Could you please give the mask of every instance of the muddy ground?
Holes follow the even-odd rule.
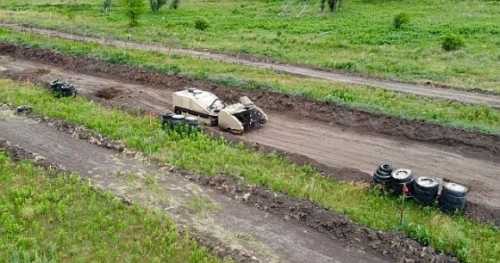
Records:
[[[274,92],[246,91],[233,87],[226,87],[203,81],[199,81],[180,76],[166,75],[124,65],[111,64],[89,58],[79,58],[63,55],[51,50],[21,47],[9,44],[0,44],[0,54],[32,60],[57,66],[70,70],[105,77],[109,79],[133,81],[140,84],[146,84],[165,89],[177,90],[187,86],[196,86],[213,92],[227,101],[235,100],[242,95],[250,95],[259,105],[263,105],[269,110],[285,113],[291,117],[299,117],[314,120],[320,120],[324,122],[350,128],[363,132],[371,132],[421,141],[450,145],[457,147],[471,147],[483,149],[495,153],[500,153],[500,136],[484,134],[480,132],[448,127],[421,121],[406,120],[338,105],[313,101],[297,96],[293,96]]]
[[[268,69],[279,72],[306,77],[326,80],[335,83],[343,83],[352,84],[352,88],[361,85],[380,88],[393,91],[456,101],[475,104],[483,104],[500,109],[500,96],[498,93],[475,89],[464,90],[464,88],[453,87],[429,81],[421,84],[410,83],[406,83],[395,80],[382,79],[370,77],[343,72],[327,71],[323,69],[313,68],[309,65],[294,65],[284,64],[265,58],[252,56],[247,54],[236,54],[238,55],[216,53],[204,50],[197,50],[167,47],[151,44],[144,44],[113,39],[106,39],[72,34],[51,30],[4,23],[0,23],[0,26],[6,27],[17,31],[34,33],[48,36],[80,41],[96,43],[123,48],[145,50],[171,54],[187,55],[193,57],[249,66],[262,69]]]
[[[210,177],[198,176],[169,167],[161,167],[124,148],[120,143],[111,141],[82,127],[76,127],[61,121],[22,117],[3,107],[0,120],[0,149],[6,150],[16,159],[33,159],[45,166],[49,165],[68,171],[78,172],[83,178],[91,180],[97,187],[115,194],[126,201],[160,209],[173,217],[176,222],[191,231],[195,232],[201,241],[221,257],[229,256],[240,262],[388,262],[456,262],[455,258],[437,254],[431,247],[424,247],[400,234],[374,231],[353,223],[343,216],[320,208],[309,202],[297,200],[256,187],[251,187],[224,176]]]
[[[280,94],[256,92],[252,93],[229,89],[214,85],[173,76],[166,76],[123,66],[111,65],[89,59],[65,57],[46,50],[25,49],[9,46],[0,47],[0,51],[18,57],[28,57],[64,67],[54,67],[25,60],[2,58],[4,74],[16,78],[25,78],[46,83],[55,78],[70,80],[78,86],[81,94],[109,105],[114,105],[159,113],[171,108],[171,92],[186,86],[195,86],[214,91],[226,100],[234,100],[240,95],[248,95],[270,113],[271,120],[265,128],[242,136],[233,136],[223,133],[226,138],[245,142],[262,150],[277,150],[284,153],[292,160],[298,163],[312,164],[328,175],[345,180],[370,180],[370,172],[383,160],[391,160],[396,166],[412,168],[419,175],[436,176],[463,183],[471,188],[470,203],[467,212],[471,217],[489,222],[500,221],[500,192],[496,191],[500,168],[498,151],[500,139],[496,136],[476,133],[419,122],[413,122],[351,110],[341,107],[312,102],[299,98]],[[382,129],[385,132],[393,133],[397,136],[387,136],[376,132]],[[131,82],[116,81],[119,77],[135,80]],[[91,73],[92,75],[80,74],[66,69]],[[333,118],[334,122],[325,122],[329,115]],[[427,142],[417,142],[422,136]],[[399,131],[411,132],[402,135]],[[147,87],[143,83],[153,83]],[[410,127],[408,131],[400,127]],[[220,135],[215,129],[211,131]],[[421,135],[427,133],[428,137]]]

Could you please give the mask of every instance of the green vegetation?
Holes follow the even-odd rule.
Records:
[[[2,262],[180,262],[219,262],[216,258],[211,256],[187,237],[178,233],[173,222],[164,216],[135,206],[128,206],[110,194],[97,191],[76,176],[59,174],[38,168],[27,162],[17,163],[13,162],[0,150],[0,257]]]
[[[243,178],[249,183],[258,185],[296,197],[308,199],[323,207],[344,213],[357,222],[377,229],[388,230],[400,230],[421,241],[430,244],[440,250],[457,254],[464,262],[498,262],[500,258],[500,233],[495,228],[468,220],[461,216],[446,216],[434,208],[424,208],[409,202],[405,213],[405,224],[399,227],[399,201],[374,190],[368,190],[366,185],[338,182],[320,175],[309,167],[295,165],[276,155],[267,155],[252,151],[241,145],[233,145],[221,139],[215,139],[201,133],[196,133],[188,136],[162,130],[159,122],[151,122],[148,116],[135,116],[116,110],[111,110],[80,97],[56,99],[48,91],[34,87],[18,84],[11,81],[0,80],[0,101],[17,105],[31,105],[36,113],[53,118],[58,118],[90,128],[111,138],[121,140],[131,148],[143,152],[148,156],[181,168],[209,176],[221,174]],[[193,207],[200,207],[199,202],[193,202]]]
[[[344,70],[340,65],[353,65],[348,71],[371,76],[412,81],[430,81],[460,87],[481,89],[500,92],[500,15],[500,2],[483,0],[409,0],[387,1],[363,0],[344,0],[336,13],[320,12],[320,0],[227,0],[209,1],[185,0],[178,9],[161,8],[158,13],[148,12],[141,17],[139,27],[127,29],[128,20],[119,1],[114,1],[113,11],[107,16],[102,11],[102,0],[3,0],[0,4],[0,20],[28,24],[71,32],[162,44],[169,46],[215,50],[221,52],[248,54],[260,57],[269,57],[286,63],[303,64],[329,69]],[[442,39],[451,33],[464,39],[466,46],[455,52],[446,52],[441,47]],[[403,11],[411,17],[412,22],[396,30],[393,26],[394,16]],[[198,17],[206,17],[211,27],[202,33],[192,26]]]
[[[180,74],[203,80],[208,80],[221,84],[251,90],[269,90],[307,98],[319,101],[337,103],[407,119],[418,119],[446,125],[479,130],[490,133],[500,133],[500,111],[484,106],[473,106],[452,102],[432,99],[365,87],[359,86],[354,88],[347,85],[335,84],[325,81],[285,75],[266,70],[260,70],[239,65],[201,60],[189,57],[134,50],[127,50],[94,44],[38,36],[30,34],[18,33],[0,29],[0,41],[36,47],[53,49],[64,54],[78,56],[90,56],[111,63],[129,65],[168,74]],[[350,64],[344,64],[343,68],[351,68]]]
[[[454,51],[464,47],[465,44],[463,39],[460,37],[455,35],[451,35],[451,34],[443,38],[442,44],[442,48],[446,51]]]
[[[399,29],[403,27],[402,26],[409,23],[410,21],[410,17],[405,13],[400,13],[395,16],[393,21],[393,25],[395,29]]]
[[[209,28],[209,24],[207,20],[204,18],[199,18],[195,20],[195,22],[194,27],[199,30],[204,31],[208,29]]]
[[[109,14],[111,12],[112,6],[112,0],[104,0],[103,3],[103,11],[105,14]]]
[[[122,3],[124,7],[124,11],[126,16],[127,16],[129,23],[128,22],[129,27],[135,27],[139,25],[138,18],[139,20],[139,16],[143,14],[144,12],[145,7],[144,0],[121,0]]]

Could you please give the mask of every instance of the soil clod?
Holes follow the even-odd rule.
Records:
[[[108,88],[104,88],[100,90],[98,90],[95,94],[96,97],[105,99],[106,100],[110,100],[119,96],[122,94],[122,91],[114,87],[110,87]]]

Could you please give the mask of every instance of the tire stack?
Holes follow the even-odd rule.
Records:
[[[449,214],[464,210],[466,205],[466,195],[468,191],[467,187],[456,183],[448,182],[443,184],[441,192],[439,195],[440,183],[438,179],[430,177],[419,177],[415,179],[410,169],[394,169],[389,163],[382,163],[376,170],[372,179],[374,184],[383,185],[383,189],[397,195],[401,195],[403,194],[408,197],[412,197],[419,203],[426,206],[434,205],[436,199],[438,200],[439,208],[444,212]]]
[[[77,94],[77,89],[70,83],[62,81],[58,79],[53,81],[49,84],[52,91],[55,97],[59,98],[64,97],[71,97],[69,96],[75,97]]]
[[[184,124],[185,120],[185,118],[183,115],[171,113],[166,113],[161,116],[161,123],[163,128],[168,129],[175,129],[181,125]]]
[[[161,124],[164,129],[170,130],[174,130],[181,133],[192,133],[200,131],[199,123],[197,118],[192,116],[185,117],[183,114],[167,113],[162,115],[161,116]]]
[[[414,177],[411,170],[409,169],[397,169],[392,172],[391,177],[390,187],[391,191],[395,194],[400,195],[404,193],[404,186],[406,185],[407,188],[409,192],[412,192],[412,186],[414,179]]]
[[[439,183],[436,179],[429,177],[419,177],[414,181],[413,186],[412,193],[415,200],[423,205],[428,206],[433,204],[438,194],[439,188]]]
[[[382,163],[377,169],[374,174],[372,178],[375,184],[379,184],[385,187],[389,185],[392,180],[391,175],[393,171],[393,168],[390,164],[386,163]]]
[[[192,133],[200,131],[200,129],[199,125],[198,118],[191,116],[187,116],[185,119],[185,123],[187,127],[189,133]]]
[[[160,120],[161,122],[162,128],[166,129],[170,129],[172,127],[172,123],[171,122],[173,116],[177,114],[174,113],[165,113],[160,116]]]
[[[458,211],[461,211],[465,209],[466,201],[466,195],[468,191],[467,187],[462,185],[450,182],[448,182],[443,184],[442,190],[438,200],[439,206],[442,211],[446,213],[454,213]]]

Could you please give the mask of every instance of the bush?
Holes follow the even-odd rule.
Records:
[[[124,7],[125,13],[129,20],[129,25],[130,27],[134,27],[138,25],[138,19],[141,14],[143,14],[145,5],[143,0],[122,0],[122,3]]]
[[[396,15],[393,20],[393,24],[394,28],[399,29],[405,24],[408,24],[410,20],[409,15],[405,13],[400,13]]]
[[[442,48],[446,51],[452,51],[457,50],[463,47],[464,45],[465,44],[463,39],[459,36],[450,34],[450,35],[447,36],[443,38],[442,43]]]
[[[206,31],[204,30],[208,29],[209,25],[208,21],[206,19],[202,18],[197,18],[199,19],[196,19],[194,27],[197,29],[201,31]]]
[[[348,61],[350,62],[342,62],[334,63],[333,67],[336,69],[338,69],[348,71],[355,71],[356,67],[355,63]]]

